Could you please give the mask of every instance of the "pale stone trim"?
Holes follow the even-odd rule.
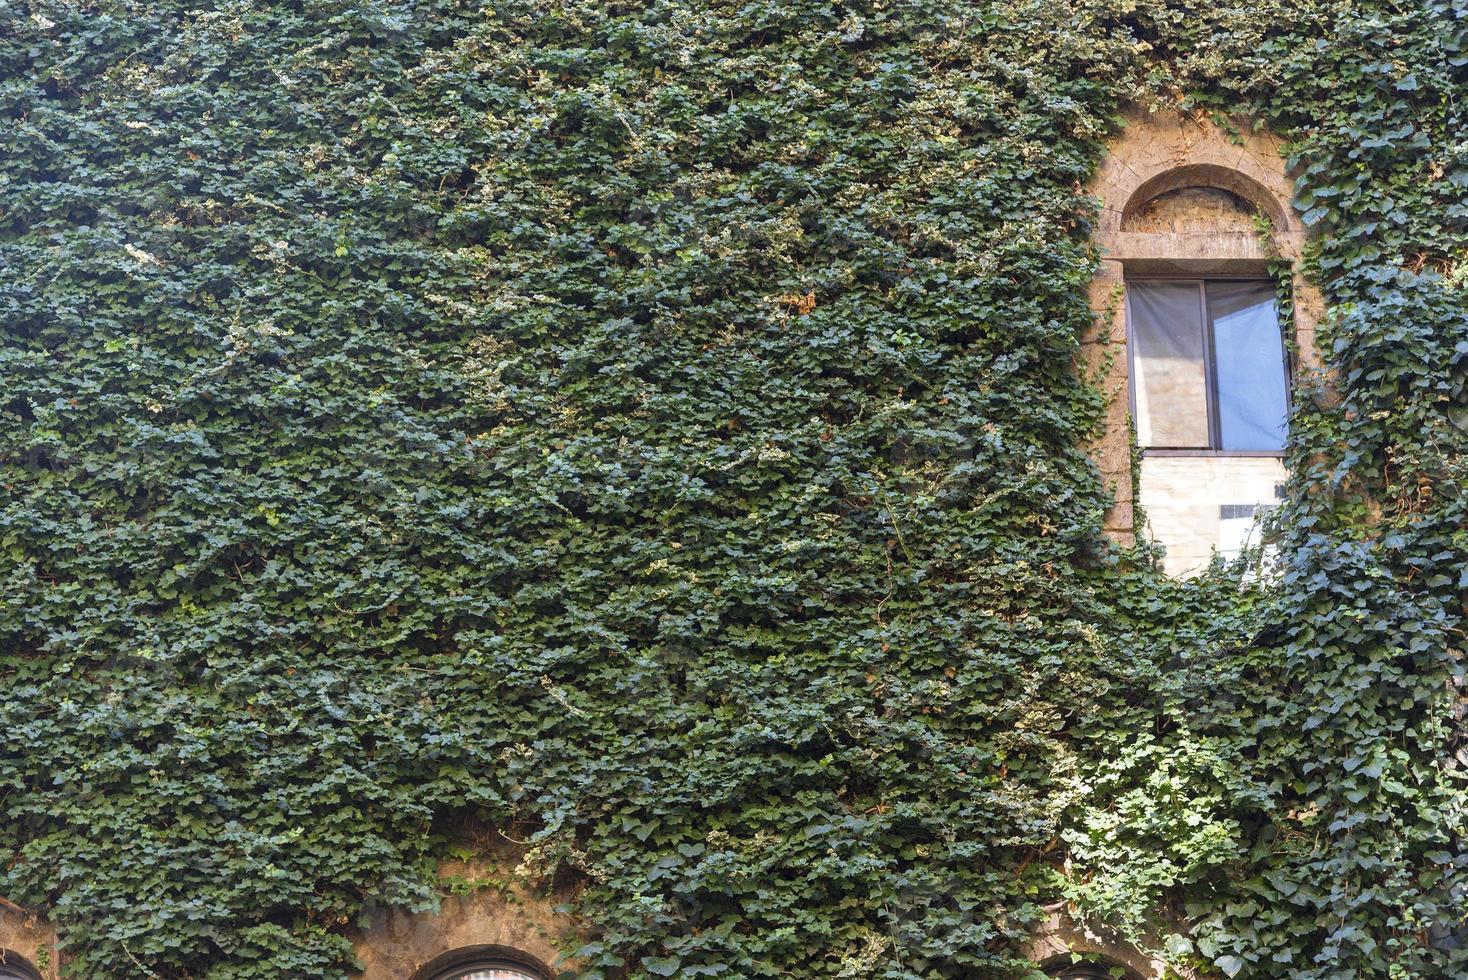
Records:
[[[1161,959],[1147,955],[1121,938],[1117,932],[1101,923],[1078,920],[1063,912],[1056,911],[1036,929],[1022,952],[1044,970],[1069,964],[1072,953],[1102,957],[1112,965],[1124,967],[1128,972],[1125,980],[1161,980],[1165,977],[1182,977],[1186,980],[1196,980],[1196,975],[1188,969],[1184,973],[1170,972],[1168,964]]]

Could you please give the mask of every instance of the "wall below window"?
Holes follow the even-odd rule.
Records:
[[[1215,552],[1227,558],[1236,557],[1245,543],[1258,543],[1257,519],[1261,508],[1276,504],[1278,489],[1288,477],[1282,460],[1272,457],[1145,456],[1142,460],[1138,501],[1147,518],[1147,535],[1167,548],[1163,566],[1170,575],[1191,575],[1205,568]]]

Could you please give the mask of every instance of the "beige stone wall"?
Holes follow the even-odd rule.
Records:
[[[1092,331],[1082,338],[1081,350],[1085,368],[1107,397],[1107,411],[1096,437],[1087,448],[1114,500],[1114,504],[1105,516],[1105,531],[1120,543],[1129,544],[1133,541],[1133,498],[1129,400],[1123,271],[1119,262],[1103,259],[1091,286],[1091,302],[1096,314]]]
[[[438,913],[413,913],[385,907],[369,915],[369,921],[354,946],[363,968],[359,980],[417,980],[426,967],[453,951],[473,947],[494,947],[523,956],[552,976],[562,970],[574,969],[574,961],[561,960],[561,950],[574,941],[578,923],[555,907],[570,896],[538,892],[516,879],[511,871],[495,860],[446,864],[441,873],[448,879],[480,885],[445,897]]]

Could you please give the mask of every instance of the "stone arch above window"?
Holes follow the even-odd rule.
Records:
[[[1204,164],[1178,166],[1155,175],[1136,188],[1122,205],[1119,226],[1120,233],[1167,234],[1255,234],[1257,218],[1263,217],[1277,233],[1290,231],[1294,224],[1285,208],[1269,189],[1245,174],[1216,164]]]
[[[1255,179],[1239,171],[1215,164],[1199,163],[1171,168],[1147,179],[1132,192],[1121,208],[1120,231],[1148,233],[1174,231],[1201,234],[1241,231],[1253,233],[1255,216],[1265,217],[1277,232],[1290,230],[1292,223],[1285,208],[1270,190]],[[1168,229],[1167,224],[1184,225]]]
[[[1260,212],[1251,202],[1228,190],[1205,186],[1189,186],[1156,194],[1145,203],[1124,213],[1122,223],[1122,230],[1158,233],[1202,233],[1220,231],[1247,233],[1255,229],[1254,223]]]
[[[1160,980],[1165,976],[1176,976],[1163,961],[1147,955],[1124,940],[1118,933],[1099,922],[1076,919],[1062,912],[1054,912],[1032,934],[1025,951],[1030,960],[1055,980],[1089,980],[1093,977],[1115,980],[1114,970],[1121,970],[1123,980]],[[1194,974],[1186,970],[1180,975],[1190,980],[1197,980]],[[1149,942],[1155,942],[1155,937],[1148,937]]]
[[[1226,132],[1206,117],[1172,113],[1132,113],[1126,116],[1126,125],[1106,151],[1088,189],[1100,199],[1102,210],[1094,233],[1104,260],[1163,259],[1185,248],[1196,250],[1197,241],[1170,243],[1164,239],[1174,234],[1218,236],[1239,234],[1240,228],[1211,226],[1201,221],[1178,232],[1150,226],[1160,212],[1191,203],[1221,215],[1252,211],[1270,220],[1281,253],[1297,252],[1304,243],[1303,227],[1292,207],[1293,184],[1278,139],[1265,132]],[[1230,258],[1267,259],[1268,250],[1235,240],[1225,243]],[[1246,235],[1254,239],[1251,213]],[[1237,225],[1237,217],[1229,217],[1226,223]]]
[[[357,937],[354,950],[363,967],[358,980],[549,980],[560,971],[575,971],[578,963],[564,958],[561,951],[576,944],[579,922],[559,909],[571,897],[569,891],[532,888],[529,884],[515,881],[509,852],[464,862],[444,862],[439,871],[446,878],[484,883],[482,887],[445,894],[437,912],[412,912],[386,906],[365,914],[366,926]]]

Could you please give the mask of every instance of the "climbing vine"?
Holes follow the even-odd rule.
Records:
[[[367,908],[432,908],[436,869],[466,821],[519,829],[527,874],[570,879],[585,934],[574,971],[583,977],[1027,977],[1023,939],[1060,904],[1103,917],[1180,969],[1253,978],[1444,977],[1466,971],[1463,680],[1468,414],[1468,9],[1462,1],[1211,4],[1067,0],[631,3],[580,1],[0,2],[0,576],[0,896],[43,913],[63,935],[69,977],[343,977],[353,967],[350,932]],[[1319,343],[1327,371],[1298,390],[1275,574],[1224,566],[1182,583],[1099,533],[1108,495],[1081,448],[1106,406],[1075,368],[1089,310],[1094,203],[1080,191],[1127,102],[1225,114],[1287,138],[1329,315]]]

